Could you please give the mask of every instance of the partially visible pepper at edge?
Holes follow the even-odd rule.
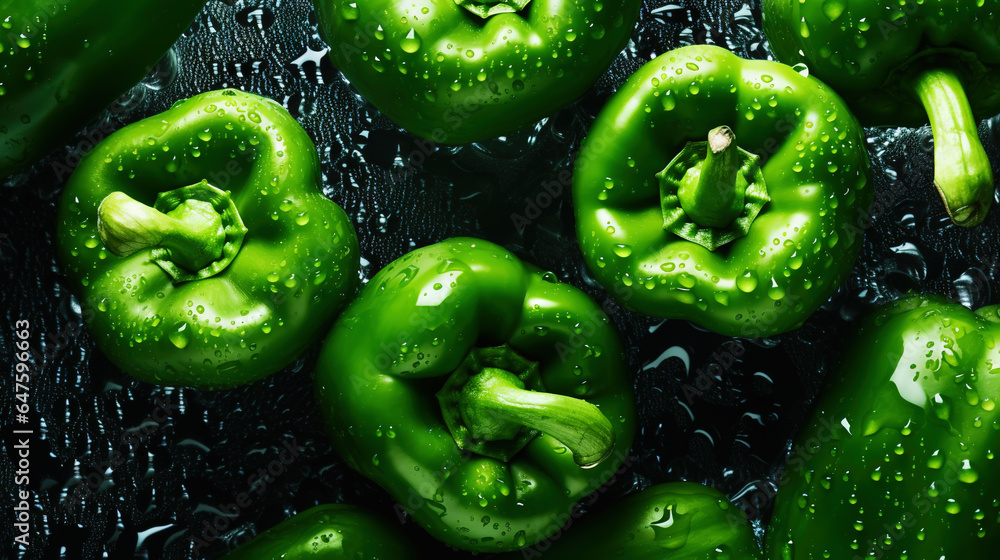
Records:
[[[329,56],[352,84],[385,115],[410,132],[440,143],[456,144],[488,139],[529,125],[574,101],[597,80],[626,44],[634,27],[642,3],[638,0],[603,2],[568,0],[314,0],[322,33],[330,47]]]
[[[864,125],[917,126],[930,122],[934,137],[934,183],[952,220],[960,226],[974,226],[983,221],[992,203],[995,189],[992,167],[979,138],[976,118],[986,118],[1000,112],[1000,0],[763,0],[763,28],[777,59],[789,64],[805,63],[811,75],[818,77],[843,96]]]
[[[761,558],[760,549],[744,513],[716,489],[691,482],[673,482],[651,487],[625,498],[606,509],[572,524],[558,537],[504,556],[502,560],[576,560],[584,558],[635,560],[757,560]]]
[[[788,559],[851,558],[976,559],[995,557],[1000,541],[1000,480],[997,455],[1000,445],[1000,306],[983,307],[976,312],[936,296],[910,295],[882,309],[866,320],[792,449],[783,475],[767,537],[768,558]]]
[[[147,74],[187,27],[205,4],[207,0],[172,0],[168,2],[149,0],[6,0],[0,8],[0,179],[36,161],[77,131]]]
[[[223,559],[228,560],[411,560],[418,557],[416,552],[404,536],[400,527],[391,525],[383,519],[360,507],[344,504],[327,504],[308,509],[263,532],[249,542],[240,546]]]

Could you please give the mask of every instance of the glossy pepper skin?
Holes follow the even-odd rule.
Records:
[[[84,317],[99,348],[123,370],[141,380],[158,384],[222,388],[257,380],[285,366],[320,337],[334,317],[355,292],[358,279],[359,253],[356,235],[345,212],[322,194],[319,159],[310,137],[277,102],[233,89],[202,94],[178,103],[169,110],[118,131],[94,149],[73,174],[63,194],[58,215],[58,249],[64,272],[82,298]],[[214,185],[211,208],[196,200]]]
[[[921,558],[948,559],[993,557],[1000,542],[1000,483],[995,455],[1000,447],[1000,331],[1000,306],[984,307],[975,312],[937,297],[909,296],[875,313],[864,325],[818,405],[812,419],[792,447],[766,541],[770,558]]]
[[[398,527],[393,527],[384,520],[357,506],[342,504],[329,504],[314,507],[298,514],[267,530],[226,556],[226,560],[408,560],[417,558],[415,551],[402,534]]]
[[[191,22],[207,0],[174,0],[167,2],[148,0],[8,0],[0,9],[0,179],[5,177],[47,154],[137,83],[150,71]]]
[[[760,560],[761,551],[743,512],[731,504],[725,496],[712,488],[689,482],[677,482],[654,486],[626,498],[593,516],[574,523],[558,537],[506,556],[503,560],[529,560],[533,558],[548,560],[577,560],[581,558],[621,558],[631,560]]]
[[[826,300],[849,271],[859,251],[873,193],[863,131],[837,95],[820,83],[776,62],[743,60],[716,46],[691,46],[668,52],[642,67],[603,109],[578,154],[573,188],[578,238],[587,264],[595,276],[623,305],[650,315],[691,320],[714,331],[731,336],[764,337],[795,329]],[[708,137],[719,144],[705,145]]]
[[[615,475],[630,448],[635,424],[631,386],[621,343],[606,315],[584,293],[521,261],[498,245],[470,238],[458,238],[413,251],[380,270],[335,325],[325,343],[315,375],[316,394],[335,448],[348,464],[383,487],[429,533],[442,542],[468,551],[497,552],[514,550],[546,538],[568,520],[575,503]]]
[[[575,100],[594,83],[627,43],[638,16],[641,1],[592,2],[563,0],[314,0],[321,30],[330,48],[329,54],[333,62],[365,98],[372,102],[382,113],[408,131],[438,143],[458,144],[487,139],[516,131],[547,116]]]
[[[993,172],[978,135],[977,120],[1000,113],[1000,45],[996,42],[1000,27],[1000,1],[925,0],[918,2],[900,2],[893,0],[763,0],[764,29],[777,59],[790,64],[805,63],[811,73],[841,93],[864,125],[917,126],[930,122],[934,136],[934,182],[954,223],[971,227],[983,221],[994,197]]]

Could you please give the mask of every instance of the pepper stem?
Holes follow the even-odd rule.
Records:
[[[505,344],[499,347],[473,349],[447,381],[437,395],[445,421],[459,448],[468,450],[506,462],[540,433],[551,436],[571,451],[575,462],[585,468],[597,465],[611,453],[615,438],[613,426],[596,405],[584,400],[546,392],[541,380],[537,363],[526,360]]]
[[[690,141],[656,177],[659,181],[664,230],[713,251],[747,234],[756,218],[770,200],[758,156],[740,148],[736,143],[736,136],[728,126],[721,126],[709,131],[707,141]]]
[[[994,180],[989,160],[979,139],[976,122],[959,76],[951,69],[935,68],[923,72],[917,76],[914,84],[916,93],[928,114],[934,138],[934,182],[944,202],[946,210],[954,223],[960,226],[970,227],[977,225],[983,221],[992,202],[994,190]]]
[[[455,3],[466,9],[470,12],[484,19],[503,13],[515,13],[521,11],[532,0],[455,0]]]
[[[522,425],[551,436],[567,447],[573,454],[574,462],[583,467],[591,467],[602,461],[611,451],[614,441],[614,431],[611,423],[595,405],[586,401],[566,396],[525,390],[516,376],[503,370],[488,368],[472,377],[461,393],[460,411],[473,437],[482,440],[509,439]]]
[[[728,126],[719,126],[708,133],[707,153],[699,173],[689,181],[682,183],[678,192],[681,206],[692,220],[702,226],[718,228],[725,227],[743,213],[746,181],[739,183],[742,164],[741,153],[735,143],[735,135]]]
[[[204,182],[198,184],[160,194],[154,207],[147,206],[122,192],[113,192],[104,199],[98,209],[97,226],[102,241],[109,251],[118,256],[125,257],[146,249],[152,249],[151,258],[178,282],[215,275],[230,263],[241,245],[246,230],[228,193],[215,188]]]

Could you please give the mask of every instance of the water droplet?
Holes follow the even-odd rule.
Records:
[[[190,341],[187,331],[187,323],[183,323],[167,336],[174,346],[179,349],[182,349],[186,347]]]
[[[414,29],[411,28],[408,34],[401,40],[400,45],[403,51],[412,54],[418,52],[422,44],[422,40],[421,39]]]
[[[676,106],[676,100],[674,96],[671,91],[667,91],[666,94],[661,97],[662,108],[666,111],[672,111]]]
[[[843,0],[825,0],[822,7],[824,15],[831,21],[836,21],[841,16],[845,9],[845,5]]]
[[[742,291],[746,293],[753,292],[757,287],[758,283],[758,279],[755,272],[751,270],[747,270],[736,280],[737,287]]]
[[[355,20],[359,19],[359,10],[357,6],[357,2],[351,2],[349,3],[342,4],[341,10],[341,14],[344,19],[349,20]]]
[[[629,257],[632,253],[632,246],[625,244],[615,244],[613,250],[618,257],[625,258]]]

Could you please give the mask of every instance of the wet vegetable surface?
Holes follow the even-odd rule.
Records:
[[[994,475],[1000,435],[1000,411],[995,407],[1000,391],[1000,306],[989,306],[973,311],[940,298],[912,295],[883,308],[866,320],[820,399],[815,414],[797,438],[766,538],[770,558],[873,557],[928,558],[989,557],[1000,543],[1000,480]]]
[[[890,0],[826,0],[810,2],[795,0],[764,0],[763,5],[765,31],[777,58],[790,65],[805,64],[814,75],[842,94],[864,125],[917,126],[930,122],[935,136],[935,184],[951,217],[957,224],[972,227],[984,220],[994,198],[995,186],[990,159],[980,143],[976,120],[989,117],[1000,111],[1000,97],[997,86],[1000,75],[1000,49],[996,43],[1000,26],[1000,1],[957,2],[952,0],[924,0],[917,2],[898,2]]]
[[[719,333],[750,338],[769,336],[794,329],[828,299],[851,267],[864,239],[864,221],[874,194],[862,130],[839,97],[815,79],[805,78],[786,65],[744,60],[717,46],[696,46],[669,51],[641,68],[604,108],[583,145],[573,179],[578,239],[591,272],[625,307],[655,316],[688,319]]]
[[[230,387],[256,380],[289,365],[303,349],[318,341],[337,315],[355,295],[359,257],[356,236],[347,215],[320,192],[318,160],[309,137],[279,104],[258,96],[231,89],[208,92],[180,102],[168,111],[118,131],[84,161],[67,186],[60,205],[58,243],[63,270],[80,294],[83,307],[94,310],[89,330],[101,350],[128,373],[150,384],[211,388]]]
[[[187,27],[207,0],[176,0],[167,5],[155,2],[99,2],[92,0],[15,0],[0,7],[0,77],[0,175],[5,176],[26,167],[58,146],[147,74]]]
[[[316,395],[335,448],[350,466],[382,486],[416,522],[437,539],[460,549],[483,553],[512,551],[550,537],[562,526],[561,516],[574,509],[574,504],[612,478],[625,463],[634,437],[635,415],[629,375],[618,335],[603,311],[580,291],[491,243],[473,238],[454,238],[408,253],[378,273],[334,326],[324,344],[316,371]]]
[[[105,126],[115,129],[168,109],[177,100],[230,85],[276,98],[300,121],[318,146],[325,195],[343,206],[358,232],[365,280],[408,251],[454,236],[477,236],[498,244],[583,290],[605,310],[623,337],[637,401],[638,431],[627,468],[583,510],[598,514],[627,494],[658,483],[682,480],[708,482],[746,511],[759,535],[768,517],[789,441],[806,418],[844,338],[871,309],[917,287],[976,307],[998,302],[1000,222],[993,213],[973,231],[953,226],[932,187],[931,129],[868,129],[875,195],[861,256],[840,289],[798,330],[772,338],[749,340],[712,334],[681,320],[664,321],[624,310],[588,273],[576,241],[570,187],[575,154],[600,109],[633,72],[653,57],[683,45],[715,43],[747,59],[767,58],[757,7],[726,0],[644,3],[631,45],[580,101],[515,136],[459,147],[438,147],[405,133],[357,95],[327,60],[310,3],[304,0],[242,0],[233,7],[215,4],[202,11],[158,71],[56,153],[25,172],[5,179],[0,190],[0,348],[11,348],[14,321],[30,320],[34,371],[29,428],[34,430],[30,489],[33,501],[30,558],[58,556],[64,546],[66,558],[133,558],[138,554],[169,559],[216,558],[296,513],[326,502],[351,502],[390,516],[394,501],[334,454],[313,397],[312,374],[320,348],[314,347],[287,368],[265,380],[232,390],[172,389],[135,381],[107,360],[83,325],[88,314],[57,263],[55,245],[56,203],[68,176],[59,165],[73,167]],[[450,552],[408,519],[400,528],[417,546],[445,558],[468,558],[468,554]],[[997,120],[990,118],[978,130],[992,163],[1000,165]],[[13,403],[7,393],[0,397],[0,414],[10,419]],[[0,470],[4,486],[11,485],[12,471]]]
[[[410,132],[439,143],[460,144],[516,132],[575,100],[592,85],[618,55],[630,37],[641,4],[639,0],[600,2],[573,0],[371,0],[360,2],[341,0],[314,0],[322,34],[329,46],[329,57],[355,87],[384,114]]]

